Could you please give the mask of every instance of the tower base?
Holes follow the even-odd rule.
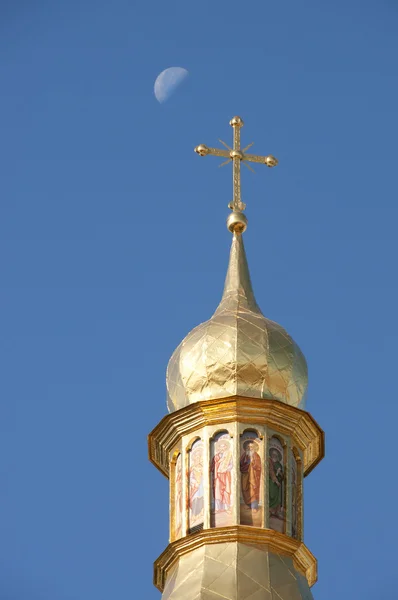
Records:
[[[167,573],[163,593],[161,600],[314,600],[306,578],[295,569],[292,558],[272,552],[266,546],[246,544],[238,542],[224,542],[226,543],[207,544],[181,556]]]

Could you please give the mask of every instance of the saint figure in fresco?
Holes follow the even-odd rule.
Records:
[[[215,505],[214,512],[225,511],[230,511],[231,507],[231,474],[233,463],[229,440],[225,439],[222,439],[217,442],[215,447],[216,453],[213,458],[211,463],[212,483],[213,496]]]
[[[189,497],[190,519],[190,528],[201,522],[204,510],[204,498],[203,475],[203,467],[202,446],[196,448],[192,447],[189,474]]]
[[[283,473],[282,458],[280,451],[275,448],[271,448],[269,454],[269,508],[270,516],[284,519],[281,513],[282,503],[282,484],[284,477]]]
[[[254,440],[248,439],[243,444],[243,453],[240,459],[241,484],[242,494],[247,510],[258,511],[260,496],[260,485],[262,468],[261,463],[261,459],[258,453],[259,446]]]
[[[176,462],[175,470],[175,534],[176,538],[181,537],[182,517],[182,466],[181,455],[179,455]]]

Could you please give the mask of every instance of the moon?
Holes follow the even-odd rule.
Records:
[[[161,72],[156,79],[154,86],[154,94],[159,103],[165,102],[175,91],[180,84],[185,80],[188,75],[188,71],[181,67],[170,67]]]

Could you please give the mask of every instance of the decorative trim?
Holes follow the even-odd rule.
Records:
[[[169,453],[180,440],[182,436],[192,433],[205,426],[219,425],[226,429],[228,423],[234,422],[262,425],[267,425],[279,433],[291,436],[293,444],[300,448],[303,452],[303,472],[304,476],[308,475],[324,456],[325,452],[324,441],[324,433],[312,416],[307,412],[275,400],[250,398],[238,396],[227,398],[197,402],[172,413],[164,417],[148,436],[149,459],[165,476],[169,478]]]
[[[240,525],[236,526],[210,529],[185,537],[170,544],[154,563],[154,584],[159,591],[163,592],[168,572],[181,557],[207,544],[228,543],[234,542],[246,544],[260,544],[266,546],[272,552],[292,557],[295,569],[306,577],[310,587],[317,582],[317,561],[304,543],[276,531]]]

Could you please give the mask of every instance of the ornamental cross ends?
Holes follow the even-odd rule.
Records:
[[[246,206],[241,199],[241,191],[240,168],[241,162],[252,171],[254,170],[246,163],[249,162],[264,164],[269,167],[273,167],[278,164],[278,160],[273,155],[261,156],[245,153],[254,144],[252,143],[241,150],[240,141],[240,130],[244,123],[240,116],[236,116],[231,119],[230,124],[233,129],[233,146],[232,150],[224,141],[219,140],[226,150],[211,147],[201,144],[194,148],[195,152],[201,156],[211,155],[226,158],[228,159],[219,166],[221,167],[233,161],[233,199],[229,206],[231,210],[240,212],[244,210]]]

